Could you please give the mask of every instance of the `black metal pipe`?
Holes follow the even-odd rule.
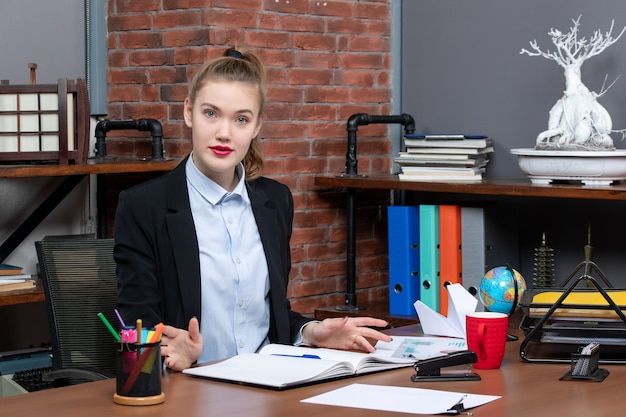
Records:
[[[406,134],[414,133],[415,129],[415,122],[413,117],[407,114],[395,115],[371,115],[363,113],[352,114],[348,120],[347,126],[348,136],[348,148],[346,158],[346,172],[342,176],[353,177],[358,176],[358,164],[356,148],[358,126],[372,124],[403,124]],[[349,188],[347,198],[347,252],[346,287],[345,303],[344,306],[338,306],[337,310],[348,311],[362,310],[357,303],[356,288],[356,189]]]
[[[163,130],[160,122],[155,119],[144,118],[135,120],[102,120],[97,123],[95,130],[96,143],[95,148],[96,158],[105,158],[107,154],[106,149],[106,133],[112,130],[127,130],[150,131],[152,138],[152,160],[160,160],[164,159],[163,136]]]
[[[405,129],[405,133],[414,133],[415,129],[415,122],[412,116],[407,114],[393,115],[371,115],[364,113],[359,113],[351,115],[347,122],[348,140],[348,146],[346,158],[346,169],[345,176],[358,176],[358,164],[356,148],[358,126],[372,124],[399,124],[403,125]]]

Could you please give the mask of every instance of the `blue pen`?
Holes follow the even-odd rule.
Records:
[[[295,357],[299,358],[316,359],[321,359],[318,355],[308,354],[298,355],[280,354],[273,354],[273,356],[278,356]]]

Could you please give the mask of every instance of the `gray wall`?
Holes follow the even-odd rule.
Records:
[[[56,83],[59,78],[85,78],[84,0],[1,0],[0,5],[0,56],[0,79],[9,80],[11,84],[27,84],[29,80],[28,62],[37,62],[37,83]]]
[[[626,2],[622,0],[495,0],[403,0],[402,73],[402,111],[415,117],[418,131],[430,133],[468,133],[487,134],[495,140],[495,153],[487,170],[487,175],[524,177],[509,149],[519,147],[533,147],[537,134],[546,129],[549,110],[561,96],[565,86],[562,68],[557,64],[544,58],[520,55],[520,49],[529,47],[529,42],[536,39],[543,50],[556,50],[547,34],[552,27],[567,33],[573,20],[582,14],[580,34],[588,39],[595,29],[608,30],[614,18],[616,35],[626,24]],[[623,75],[600,101],[611,115],[614,129],[626,128],[626,34],[601,54],[586,61],[582,67],[582,80],[590,90],[600,92],[606,75],[610,82]],[[613,137],[617,148],[626,148],[625,144],[616,133]]]

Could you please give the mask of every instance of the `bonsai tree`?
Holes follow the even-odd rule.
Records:
[[[580,18],[572,20],[573,26],[567,34],[552,28],[548,33],[557,51],[542,51],[535,40],[530,43],[531,50],[522,49],[520,53],[532,56],[539,56],[554,61],[563,68],[564,72],[566,88],[563,95],[552,108],[549,113],[548,129],[539,134],[536,141],[535,149],[568,150],[615,150],[610,133],[619,131],[624,138],[625,130],[613,131],[611,117],[605,108],[597,101],[611,86],[605,87],[604,83],[600,93],[590,91],[583,83],[581,77],[581,68],[584,61],[599,54],[618,40],[625,31],[626,27],[616,36],[612,36],[614,21],[606,34],[597,29],[590,39],[578,38]]]

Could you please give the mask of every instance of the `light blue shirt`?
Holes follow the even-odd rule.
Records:
[[[240,180],[233,192],[228,192],[200,172],[190,157],[186,165],[186,172],[190,203],[199,246],[201,278],[201,322],[200,329],[203,339],[203,351],[197,362],[204,362],[231,357],[244,352],[255,352],[268,343],[269,319],[269,278],[266,258],[245,185],[245,172],[241,163],[237,168]]]

